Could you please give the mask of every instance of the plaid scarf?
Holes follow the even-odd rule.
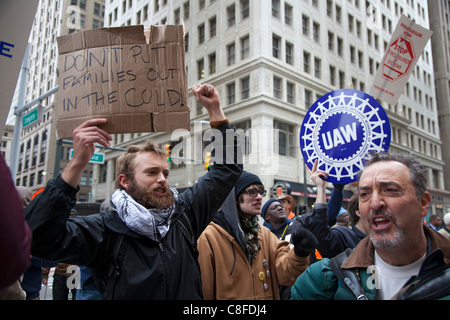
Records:
[[[256,259],[256,255],[259,249],[258,242],[258,233],[260,229],[257,216],[253,216],[252,218],[248,219],[240,218],[240,222],[245,235],[246,246],[247,246],[249,256],[248,257],[250,264],[252,264],[252,259]]]
[[[147,209],[136,201],[124,190],[117,189],[111,197],[111,203],[112,207],[118,214],[121,219],[129,228],[137,233],[148,237],[153,240],[159,242],[167,233],[175,210],[175,203],[178,197],[178,193],[176,189],[170,188],[173,194],[174,200],[174,205],[163,209]]]

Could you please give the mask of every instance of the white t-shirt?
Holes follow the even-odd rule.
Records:
[[[413,263],[408,265],[399,267],[390,265],[383,261],[379,255],[375,252],[375,258],[376,274],[377,288],[380,289],[378,293],[378,299],[382,300],[386,300],[391,299],[394,295],[398,293],[409,279],[413,276],[417,275],[424,260],[425,260],[426,254],[423,255],[420,259]]]

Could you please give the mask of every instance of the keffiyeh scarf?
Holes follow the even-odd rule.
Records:
[[[175,209],[175,204],[178,197],[178,193],[176,189],[170,188],[173,194],[174,200],[174,205],[163,209],[147,209],[143,206],[135,201],[125,190],[116,190],[111,197],[111,203],[114,210],[116,210],[122,221],[132,230],[141,235],[148,237],[153,240],[159,242],[167,234]]]

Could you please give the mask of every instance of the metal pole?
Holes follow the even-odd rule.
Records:
[[[43,100],[57,92],[59,87],[57,86],[51,89],[26,105],[24,105],[25,95],[26,82],[27,74],[24,69],[28,70],[28,59],[24,60],[24,65],[26,62],[26,67],[23,67],[22,72],[19,95],[18,104],[15,108],[15,112],[14,113],[16,117],[10,159],[10,168],[14,182],[16,177],[17,169],[17,165],[19,153],[20,136],[22,129],[22,119],[23,113],[34,106],[38,104]],[[28,53],[28,48],[25,56],[27,57]]]
[[[18,108],[16,105],[14,114],[16,115],[13,137],[11,152],[10,161],[10,167],[12,178],[15,184],[17,170],[17,166],[19,150],[20,139],[21,127],[21,116],[18,116]],[[20,84],[18,98],[18,106],[24,105],[25,99],[25,91],[27,79],[28,71],[29,55],[30,47],[30,43],[28,43],[26,49],[22,64],[22,67],[20,79]]]

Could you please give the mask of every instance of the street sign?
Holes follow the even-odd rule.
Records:
[[[43,107],[40,107],[40,106],[24,115],[22,119],[22,129],[26,129],[41,122],[43,118]]]
[[[339,184],[347,184],[357,181],[357,174],[364,166],[365,161],[369,153],[387,151],[390,145],[391,131],[389,120],[384,109],[373,97],[362,91],[351,89],[341,89],[326,94],[317,100],[308,111],[303,121],[300,133],[300,147],[306,165],[311,169],[316,159],[318,159],[318,169],[328,172],[329,176],[326,181]]]
[[[91,158],[89,162],[91,163],[98,164],[104,164],[105,153],[94,153],[94,154]],[[73,157],[73,149],[71,149],[69,159],[72,159]]]

